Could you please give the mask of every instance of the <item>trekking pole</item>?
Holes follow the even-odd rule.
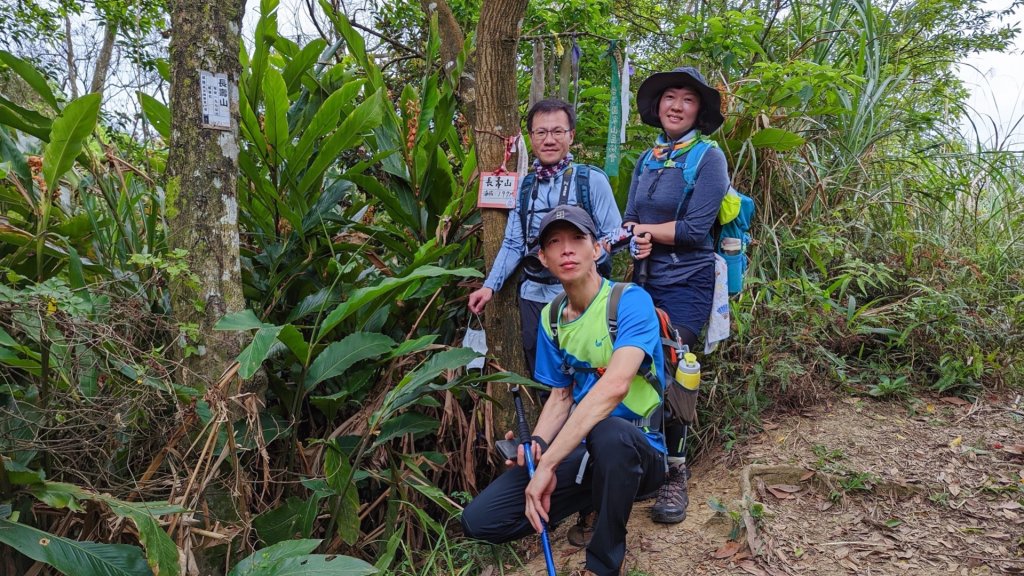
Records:
[[[636,261],[636,271],[637,283],[642,286],[646,284],[648,277],[648,262],[651,255],[647,255],[649,257]],[[640,237],[651,236],[651,234],[647,232],[640,234]],[[653,244],[652,246],[652,253],[653,251]]]
[[[518,438],[524,449],[524,457],[529,477],[533,478],[535,469],[532,454],[532,445],[529,427],[518,385],[514,385],[510,390],[514,401],[518,431]],[[546,562],[548,576],[556,576],[552,552],[545,522],[541,519],[541,538]]]

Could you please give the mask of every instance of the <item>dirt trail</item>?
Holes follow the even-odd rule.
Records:
[[[681,525],[665,526],[649,521],[651,501],[638,504],[630,521],[626,570],[650,576],[720,574],[783,575],[1024,574],[1024,403],[1016,392],[982,399],[974,405],[952,398],[930,398],[907,405],[851,398],[845,398],[803,414],[766,422],[763,431],[729,454],[710,454],[694,464],[688,517]],[[764,504],[764,515],[759,524],[760,554],[753,558],[742,535],[738,544],[728,542],[735,523],[728,515],[715,513],[707,503],[712,498],[736,512],[740,511],[742,469],[751,464],[785,468],[782,474],[752,476],[750,486],[752,499]],[[559,575],[584,566],[585,552],[565,541],[569,520],[551,533]],[[528,546],[529,562],[519,574],[545,574],[543,557],[536,542]]]

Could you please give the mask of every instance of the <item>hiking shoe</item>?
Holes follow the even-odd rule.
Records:
[[[672,524],[682,522],[686,517],[688,502],[687,483],[691,473],[685,464],[674,464],[669,467],[668,476],[659,490],[656,502],[652,508],[652,518],[654,522]]]
[[[572,545],[581,548],[588,546],[592,537],[594,530],[594,524],[596,517],[596,512],[583,513],[579,513],[577,523],[568,529],[566,537],[568,542]]]

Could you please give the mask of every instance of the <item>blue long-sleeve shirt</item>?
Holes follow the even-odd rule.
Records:
[[[648,153],[642,154],[632,177],[625,214],[624,221],[642,224],[658,224],[675,220],[675,243],[671,246],[657,244],[649,257],[648,272],[648,283],[655,286],[672,286],[684,281],[694,273],[714,263],[713,243],[710,232],[718,214],[721,203],[730,186],[725,156],[717,147],[710,147],[705,152],[697,168],[694,190],[685,214],[676,217],[685,189],[683,170],[689,152],[674,160],[678,167],[659,170],[651,170],[645,166]]]
[[[502,244],[483,286],[498,292],[514,271],[527,252],[526,238],[538,236],[540,220],[558,203],[565,169],[550,180],[538,181],[537,198],[529,215],[528,232],[524,235],[518,209],[510,211]],[[609,237],[621,228],[622,220],[607,176],[599,169],[589,167],[589,188],[593,214],[598,232],[602,238]],[[520,298],[536,302],[549,302],[563,290],[560,284],[547,285],[526,279],[520,286]],[[569,189],[568,204],[581,205],[576,190],[576,171],[574,168]],[[519,196],[524,201],[530,201],[529,197],[523,199],[523,194],[532,195],[532,190],[524,190],[520,185]]]

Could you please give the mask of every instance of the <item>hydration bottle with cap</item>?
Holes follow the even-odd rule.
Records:
[[[699,389],[700,375],[700,365],[694,353],[686,352],[677,367],[675,378],[684,388],[693,391]]]

